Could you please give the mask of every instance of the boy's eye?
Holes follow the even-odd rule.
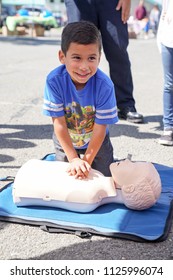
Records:
[[[96,59],[97,58],[93,56],[88,58],[90,59],[88,60],[91,60],[92,61]]]
[[[81,58],[82,57],[75,55],[77,56],[72,56],[72,59],[75,60],[80,60]],[[92,61],[96,60],[96,57],[94,56],[92,56],[87,59],[90,61]]]
[[[78,56],[73,56],[72,58],[76,60],[79,60],[81,58]]]

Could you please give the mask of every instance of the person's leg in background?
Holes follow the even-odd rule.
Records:
[[[97,8],[95,4],[95,1],[91,0],[64,0],[66,8],[67,14],[68,23],[83,20],[89,21],[93,22],[98,28],[97,16],[97,12],[95,8]]]
[[[163,100],[163,123],[164,129],[163,134],[159,140],[159,143],[163,145],[173,145],[173,48],[165,47],[167,46],[162,45],[162,62],[164,75],[164,79]]]
[[[116,96],[117,100],[117,104],[119,111],[119,118],[128,120],[135,123],[139,123],[143,122],[143,116],[136,112],[135,101],[133,95],[133,84],[131,70],[131,66],[128,55],[127,51],[128,41],[128,36],[127,25],[122,22],[121,17],[121,11],[116,11],[116,7],[118,3],[118,0],[113,0],[109,1],[105,0],[65,0],[66,8],[67,10],[68,22],[72,22],[82,20],[88,20],[94,23],[99,28],[101,32],[104,52],[109,64],[110,70],[110,76],[115,86]]]
[[[143,116],[136,112],[135,101],[133,95],[133,83],[131,69],[131,65],[128,54],[127,49],[129,41],[128,36],[127,24],[124,24],[121,19],[121,11],[116,11],[116,7],[118,3],[118,0],[107,1],[105,0],[100,0],[100,5],[98,5],[99,23],[99,28],[101,32],[104,52],[107,59],[109,63],[110,69],[110,76],[115,86],[115,90],[117,99],[117,104],[119,111],[119,118],[130,120],[128,121],[139,123],[143,121]]]

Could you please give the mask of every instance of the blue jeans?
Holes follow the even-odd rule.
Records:
[[[65,0],[65,3],[67,12],[68,22],[73,22],[83,20],[91,21],[97,26],[101,33],[104,52],[107,60],[109,64],[110,72],[110,76],[114,84],[118,108],[121,110],[125,108],[131,108],[135,107],[135,101],[133,97],[133,84],[131,72],[131,65],[128,54],[127,50],[128,44],[128,35],[127,24],[124,24],[121,19],[121,11],[116,11],[116,7],[118,3],[118,0]]]
[[[164,130],[165,128],[169,128],[173,129],[173,48],[171,48],[167,47],[162,44],[162,60],[164,76],[164,80],[163,99],[163,120]]]
[[[109,167],[112,162],[114,162],[113,153],[113,147],[110,140],[109,135],[110,134],[107,134],[102,144],[100,149],[97,154],[93,162],[91,167],[99,171],[105,176],[111,177],[113,175],[111,175]],[[56,160],[66,162],[68,162],[68,160],[57,138],[53,132],[53,140],[55,148],[56,156]],[[84,155],[86,151],[86,149],[76,149],[76,151],[79,157],[81,156],[79,155]]]

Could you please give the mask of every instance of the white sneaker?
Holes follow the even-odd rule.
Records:
[[[164,130],[163,134],[158,141],[159,144],[163,145],[172,146],[173,144],[173,130]]]

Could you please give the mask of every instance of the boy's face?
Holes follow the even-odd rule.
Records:
[[[76,87],[76,89],[82,89],[90,78],[96,73],[100,60],[100,54],[99,49],[97,44],[92,44],[84,45],[75,43],[71,43],[67,52],[66,55],[60,50],[59,55],[59,59],[61,63],[66,65],[66,68],[70,76]]]

